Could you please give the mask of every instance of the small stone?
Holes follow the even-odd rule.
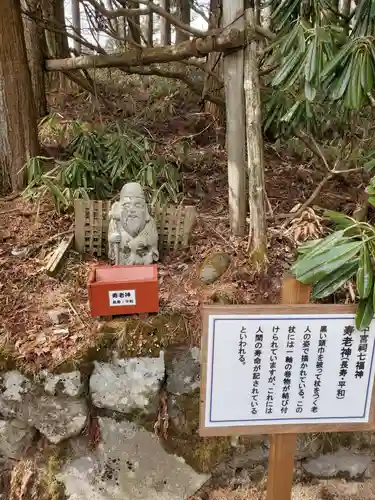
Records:
[[[47,372],[43,372],[40,376],[41,380],[44,381],[44,389],[48,394],[53,395],[57,395],[61,394],[69,396],[74,398],[79,397],[82,393],[83,389],[83,385],[81,375],[79,371],[64,373],[55,375]]]
[[[68,309],[60,308],[58,309],[54,309],[47,312],[48,316],[51,321],[53,325],[58,325],[66,323],[70,322],[69,321],[70,315]]]
[[[167,391],[172,394],[177,395],[193,393],[200,385],[200,349],[195,347],[190,349],[181,355],[173,358],[171,362],[167,364],[166,372],[167,376]]]
[[[140,358],[116,359],[111,363],[102,363],[94,362],[94,370],[90,378],[90,389],[92,401],[94,406],[128,414],[132,413],[136,410],[141,410],[142,413],[149,414],[155,412],[157,408],[157,401],[161,383],[165,375],[164,353],[161,352],[159,358],[148,358],[144,357]]]
[[[0,455],[1,455],[7,458],[16,459],[20,459],[31,443],[35,434],[35,430],[21,422],[17,420],[0,420]]]
[[[223,252],[217,252],[219,253],[214,253],[206,257],[201,266],[199,275],[201,280],[204,284],[211,284],[216,281],[219,277],[223,275],[230,265],[231,259],[229,255]]]
[[[371,466],[372,460],[371,456],[355,454],[345,450],[339,450],[337,453],[322,455],[322,456],[308,460],[302,464],[305,471],[309,474],[316,477],[323,478],[344,477],[354,479],[361,477],[366,473],[367,469]]]

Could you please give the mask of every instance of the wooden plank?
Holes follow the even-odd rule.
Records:
[[[296,449],[297,437],[296,433],[288,434],[273,434],[271,438],[271,442],[268,466],[267,495],[265,500],[291,500],[292,487],[294,468],[294,461]],[[284,277],[281,300],[282,304],[288,305],[295,304],[308,304],[311,292],[311,286],[302,284],[296,280],[294,276],[288,275]]]
[[[97,202],[97,209],[98,213],[97,218],[97,253],[98,257],[100,257],[102,253],[102,236],[103,230],[102,232],[103,220],[103,203],[100,199]]]
[[[84,200],[78,199],[74,200],[75,222],[75,249],[80,253],[84,253],[85,249],[85,204]]]
[[[69,249],[73,242],[74,234],[72,234],[62,240],[59,244],[47,263],[45,268],[47,275],[51,276],[55,276],[59,269],[59,267],[66,252]]]
[[[183,232],[182,244],[185,248],[186,247],[188,246],[192,230],[194,226],[196,219],[196,215],[197,213],[195,207],[191,206],[186,206],[185,209],[184,217]]]
[[[208,351],[207,347],[208,337],[208,317],[214,314],[237,315],[251,315],[255,314],[268,315],[272,309],[272,314],[283,314],[287,315],[296,314],[355,314],[356,310],[356,306],[352,305],[312,304],[292,304],[288,305],[276,304],[271,306],[259,305],[240,305],[236,306],[232,305],[224,306],[218,305],[204,306],[202,309],[203,327],[202,342],[202,354],[201,377],[202,383],[201,390],[200,435],[209,437],[218,436],[252,435],[267,434],[311,433],[322,432],[348,432],[375,431],[375,385],[373,391],[369,422],[367,423],[345,423],[291,424],[248,426],[219,427],[211,428],[205,428],[204,423],[204,416],[206,392],[207,368],[207,357]],[[286,287],[291,286],[287,282]]]

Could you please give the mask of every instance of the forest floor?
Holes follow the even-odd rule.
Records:
[[[265,144],[265,156],[267,192],[269,203],[268,268],[260,274],[249,263],[249,237],[238,238],[231,235],[229,228],[227,170],[225,148],[218,145],[213,117],[203,113],[197,103],[178,86],[173,92],[167,87],[156,93],[149,87],[135,86],[112,93],[111,100],[118,105],[117,119],[125,119],[152,140],[157,141],[170,158],[173,144],[189,143],[182,157],[171,159],[180,166],[183,182],[183,196],[196,206],[198,217],[189,248],[169,255],[159,264],[160,317],[164,317],[161,335],[148,335],[158,328],[155,318],[140,317],[137,324],[145,329],[128,329],[126,338],[110,339],[120,345],[126,344],[134,355],[144,354],[145,341],[149,352],[175,344],[199,345],[201,328],[200,305],[209,303],[260,304],[278,303],[283,275],[295,258],[297,232],[308,226],[312,235],[318,227],[323,208],[353,213],[358,204],[365,183],[359,174],[352,175],[349,180],[337,177],[326,184],[313,203],[316,215],[295,224],[282,217],[308,198],[323,177],[318,160],[292,150],[287,145]],[[57,370],[69,363],[78,364],[91,349],[97,350],[107,340],[104,336],[101,323],[90,316],[87,291],[89,269],[98,260],[70,250],[60,272],[54,278],[47,276],[44,268],[47,260],[62,235],[72,230],[74,221],[73,213],[58,215],[48,199],[36,205],[18,197],[0,199],[0,367],[15,366],[24,372],[34,373],[43,368]],[[94,125],[113,122],[114,116],[102,106],[98,108],[85,94],[51,96],[52,108],[67,121],[79,118]],[[231,264],[227,272],[211,286],[204,285],[199,279],[199,268],[206,256],[215,251],[225,252],[231,257]],[[374,496],[365,491],[368,485],[361,487],[355,495],[347,496],[324,490],[321,485],[297,485],[292,500],[337,499],[365,500]],[[265,495],[263,490],[229,492],[222,490],[211,493],[210,500],[259,500]],[[70,310],[69,327],[59,331],[52,327],[47,311],[60,307]],[[41,138],[47,153],[58,156],[62,146],[44,130]],[[333,300],[350,302],[350,293],[345,291]],[[18,249],[27,249],[27,255],[19,255]]]
[[[189,248],[169,255],[159,265],[161,314],[170,315],[177,313],[184,318],[184,328],[172,328],[162,340],[163,344],[184,343],[200,345],[200,305],[207,303],[277,303],[283,274],[295,259],[296,237],[303,227],[313,235],[320,224],[314,218],[292,223],[279,217],[307,199],[323,176],[316,158],[303,159],[285,145],[266,144],[266,181],[269,204],[268,261],[267,270],[259,274],[249,263],[248,237],[238,238],[230,234],[228,216],[228,195],[226,157],[224,148],[218,144],[212,117],[201,112],[197,103],[186,95],[179,86],[174,93],[167,88],[151,93],[150,89],[136,86],[128,89],[129,94],[114,102],[121,104],[116,118],[125,119],[139,130],[160,143],[166,155],[171,157],[171,144],[188,143],[188,150],[180,158],[171,158],[179,164],[183,180],[183,197],[196,206],[198,217]],[[47,259],[59,240],[58,236],[72,230],[74,222],[73,214],[58,215],[48,200],[36,205],[19,198],[0,200],[0,361],[13,360],[23,371],[33,372],[43,368],[56,369],[67,361],[79,361],[90,348],[100,344],[100,327],[89,315],[87,284],[89,269],[96,260],[70,251],[59,274],[54,278],[48,277],[44,269]],[[353,213],[362,190],[363,180],[360,175],[352,175],[349,181],[338,177],[326,184],[314,202],[314,206]],[[60,114],[65,122],[78,118],[94,125],[114,121],[113,115],[91,103],[85,94],[51,97],[54,111]],[[199,266],[207,255],[215,251],[226,252],[231,258],[231,264],[227,272],[211,286],[205,286],[199,279]],[[69,331],[56,333],[52,328],[46,311],[59,307],[68,308],[70,313]],[[49,155],[59,154],[62,143],[43,129],[41,136],[43,144]],[[128,339],[126,343],[132,342],[134,355],[141,352],[136,339]],[[28,250],[27,256],[15,255],[20,248]],[[144,320],[147,329],[148,320]]]

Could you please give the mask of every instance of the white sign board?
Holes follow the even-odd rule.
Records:
[[[208,319],[207,354],[205,393],[204,428],[298,424],[310,424],[365,423],[369,421],[374,375],[374,342],[375,326],[373,321],[368,331],[359,332],[354,328],[354,314],[313,314],[239,315],[209,314]]]
[[[136,301],[135,290],[118,290],[114,291],[109,291],[109,300],[110,306],[132,306],[136,304]]]

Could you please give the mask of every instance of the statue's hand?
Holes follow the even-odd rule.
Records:
[[[121,234],[116,232],[111,234],[109,239],[110,241],[110,243],[120,243],[121,241]]]

